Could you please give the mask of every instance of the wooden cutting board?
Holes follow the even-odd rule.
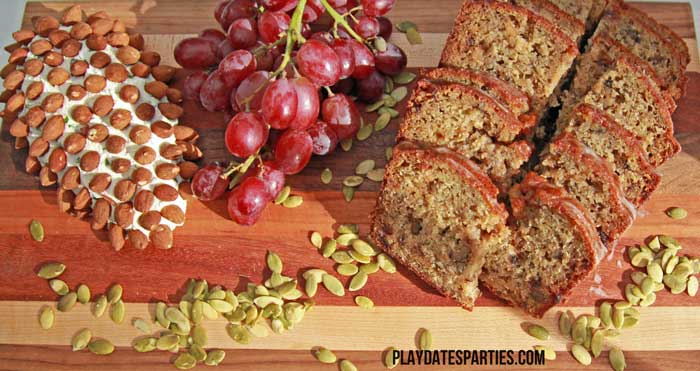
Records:
[[[384,167],[384,147],[393,145],[397,119],[386,130],[363,142],[356,142],[351,151],[313,160],[305,171],[288,179],[294,193],[304,196],[304,204],[295,210],[270,205],[257,225],[246,229],[227,220],[225,201],[209,203],[190,202],[186,225],[176,231],[173,250],[112,251],[102,233],[92,233],[87,224],[58,212],[53,189],[38,190],[38,180],[22,172],[26,151],[14,152],[5,124],[0,146],[0,234],[0,370],[173,370],[171,353],[158,352],[139,354],[130,349],[131,340],[139,334],[127,321],[117,327],[105,317],[95,321],[85,305],[57,316],[55,327],[45,332],[37,326],[38,308],[56,299],[44,281],[34,276],[38,266],[47,261],[61,261],[69,267],[63,277],[72,287],[85,282],[96,295],[117,281],[124,286],[128,317],[149,318],[153,301],[178,299],[187,278],[197,277],[238,290],[249,281],[260,282],[265,272],[264,258],[267,250],[274,250],[284,259],[286,275],[299,275],[303,268],[316,267],[332,270],[332,264],[311,247],[307,237],[314,229],[329,237],[337,223],[359,223],[364,234],[379,185],[366,181],[351,203],[344,202],[339,185],[361,160],[371,158]],[[378,307],[371,312],[354,307],[352,294],[339,299],[320,289],[313,312],[293,331],[256,340],[245,347],[234,342],[225,334],[223,320],[207,323],[211,347],[228,350],[220,370],[330,370],[337,366],[318,364],[309,349],[321,345],[352,361],[362,370],[381,370],[382,351],[391,345],[401,349],[415,349],[415,332],[422,327],[432,330],[435,349],[528,349],[540,342],[557,349],[557,359],[539,368],[547,370],[582,369],[567,352],[569,344],[557,334],[547,342],[536,341],[519,329],[522,322],[532,320],[487,294],[480,298],[473,312],[464,311],[426,286],[403,268],[396,274],[375,273],[360,294],[371,297]],[[646,3],[637,5],[682,35],[691,50],[688,91],[674,116],[677,137],[684,151],[660,168],[664,180],[611,257],[602,263],[596,275],[579,286],[565,306],[550,311],[541,322],[555,333],[556,310],[565,308],[588,314],[601,299],[618,299],[632,269],[621,249],[658,232],[675,236],[685,245],[684,253],[700,256],[700,127],[696,124],[700,109],[700,72],[691,9],[687,3]],[[654,306],[641,309],[641,323],[615,340],[626,353],[629,370],[697,370],[700,353],[700,298],[663,292]],[[146,36],[147,46],[163,54],[164,63],[173,64],[171,50],[179,39],[216,25],[212,15],[216,0],[124,1],[84,1],[83,8],[89,13],[104,9]],[[402,34],[395,33],[391,40],[408,52],[410,68],[434,67],[460,4],[460,0],[400,0],[389,16],[395,23],[408,19],[418,24],[425,43],[410,47]],[[223,145],[223,115],[206,113],[191,103],[182,122],[200,129],[200,144],[208,160],[229,160]],[[97,336],[108,338],[119,347],[113,355],[104,358],[85,352],[72,353],[68,345],[73,334],[86,326]],[[57,13],[72,2],[28,2],[24,16],[25,28],[34,16]],[[42,221],[47,237],[41,244],[31,240],[27,227],[31,219]],[[663,211],[672,205],[687,208],[691,216],[681,222],[668,219]],[[326,166],[335,172],[332,184],[322,185],[318,175]],[[608,371],[607,352],[586,369]],[[528,367],[508,366],[512,371]]]

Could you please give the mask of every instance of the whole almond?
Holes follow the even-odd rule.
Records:
[[[49,155],[48,163],[49,167],[54,173],[58,173],[63,170],[66,166],[67,160],[67,156],[65,151],[61,148],[55,148]]]
[[[88,151],[81,156],[80,161],[80,168],[86,172],[90,172],[94,170],[99,166],[100,158],[100,154],[96,151]]]
[[[64,188],[58,188],[57,193],[57,198],[59,210],[63,212],[67,212],[71,210],[73,202],[75,195],[72,191],[63,189]]]
[[[131,164],[131,160],[124,158],[118,158],[111,161],[111,168],[115,173],[119,173],[119,174],[127,172],[130,168]]]
[[[16,150],[20,150],[28,147],[29,145],[29,143],[27,137],[15,137],[14,142],[14,149]]]
[[[12,36],[14,40],[18,43],[25,44],[29,42],[33,39],[34,39],[35,35],[34,31],[26,29],[22,29],[24,30],[20,30],[13,32]]]
[[[98,19],[91,22],[89,22],[91,27],[92,27],[94,33],[98,35],[105,35],[109,32],[111,31],[114,21],[107,19]]]
[[[82,100],[87,94],[87,92],[85,88],[80,85],[75,85],[75,84],[70,86],[67,90],[66,95],[68,99],[73,101]]]
[[[80,172],[78,168],[73,166],[67,169],[64,173],[61,181],[61,185],[64,189],[68,190],[72,190],[76,188],[80,185]]]
[[[177,119],[181,117],[184,111],[179,105],[171,103],[159,103],[158,108],[163,115],[169,119],[173,120]]]
[[[137,49],[127,45],[128,46],[123,46],[118,49],[116,55],[119,60],[123,63],[129,65],[134,64],[138,62],[140,58],[140,53]]]
[[[161,156],[162,156],[167,159],[174,160],[179,158],[183,153],[183,148],[180,146],[176,144],[166,144],[161,146],[160,151]]]
[[[100,51],[105,49],[107,45],[107,41],[105,37],[101,35],[92,34],[87,37],[86,44],[89,49],[97,51]]]
[[[87,132],[86,135],[89,140],[96,143],[100,143],[106,140],[109,135],[109,129],[105,125],[99,124],[95,124],[90,127]]]
[[[18,70],[14,70],[10,74],[6,76],[3,82],[3,87],[7,90],[14,90],[20,87],[23,82],[25,78],[25,72]]]
[[[154,247],[162,249],[171,249],[173,240],[172,232],[167,226],[163,225],[158,225],[152,230],[149,235]]]
[[[140,59],[140,61],[147,65],[152,66],[156,66],[160,64],[161,58],[160,54],[154,51],[143,51],[145,52],[141,52]]]
[[[192,128],[188,126],[182,125],[178,125],[174,126],[174,133],[176,140],[185,141],[189,141],[194,139],[197,135],[196,131]]]
[[[82,45],[79,41],[72,39],[68,39],[63,42],[61,47],[61,51],[63,55],[63,56],[71,58],[77,56],[80,51],[82,47]]]
[[[8,60],[10,64],[15,64],[20,65],[24,63],[29,52],[30,51],[26,48],[19,48],[12,51]]]
[[[59,86],[66,82],[70,77],[70,73],[66,70],[60,67],[53,68],[48,74],[47,77],[48,82],[55,86]]]
[[[130,111],[123,109],[114,109],[110,117],[110,124],[115,128],[121,130],[129,126],[132,118]]]
[[[64,96],[60,93],[51,93],[44,98],[41,105],[44,111],[48,113],[54,113],[63,106],[64,100]],[[8,104],[9,106],[9,101]]]
[[[41,165],[37,157],[31,156],[27,156],[26,160],[25,161],[25,171],[29,174],[36,174],[41,169]]]
[[[189,142],[185,143],[184,144],[185,148],[183,152],[183,155],[184,159],[192,161],[198,160],[202,158],[203,157],[203,153],[200,148],[193,143]]]
[[[108,44],[114,47],[119,47],[128,46],[129,38],[128,34],[124,32],[111,32],[113,33],[109,33],[106,37]],[[121,58],[117,57],[121,60]]]
[[[172,103],[179,104],[183,102],[183,96],[182,92],[178,89],[174,88],[168,88],[166,94],[167,97],[169,102]]]
[[[147,126],[143,125],[133,125],[129,133],[129,139],[136,144],[141,145],[146,143],[150,140],[151,136],[151,130]]]
[[[0,70],[0,78],[7,79],[7,78],[12,72],[17,71],[18,71],[17,66],[18,65],[12,64],[7,64],[1,69]],[[26,66],[26,62],[25,60],[25,64]]]
[[[92,230],[98,230],[103,229],[106,225],[108,221],[111,211],[111,205],[104,199],[100,198],[95,201],[93,208],[91,226]]]
[[[63,55],[55,51],[50,51],[45,54],[44,59],[44,63],[52,67],[56,67],[62,65],[64,60],[64,59]]]
[[[131,177],[132,181],[138,185],[143,186],[150,182],[152,178],[152,174],[148,169],[141,167],[139,167],[132,172]]]
[[[87,20],[87,23],[91,24],[96,21],[102,19],[107,19],[107,20],[111,19],[109,15],[106,11],[101,10],[94,13],[89,16]]]
[[[103,76],[95,75],[90,75],[85,79],[84,84],[86,90],[92,93],[97,93],[103,90],[106,86],[106,80]]]
[[[114,33],[125,33],[126,31],[126,25],[119,19],[115,19],[113,24],[112,31]]]
[[[72,25],[81,21],[82,19],[82,11],[80,5],[73,5],[64,11],[61,18],[61,23],[64,25]]]
[[[93,192],[98,193],[104,192],[110,185],[111,181],[110,175],[106,173],[97,173],[92,179],[89,184],[89,187]]]
[[[114,195],[117,200],[122,201],[127,201],[131,199],[134,194],[136,189],[136,185],[132,181],[128,179],[123,179],[116,183],[114,190]]]
[[[148,237],[144,234],[138,230],[134,229],[128,231],[127,238],[131,246],[139,250],[142,250],[146,248],[148,244]]]
[[[47,187],[54,185],[57,181],[57,175],[50,170],[47,166],[43,166],[45,167],[42,167],[39,173],[39,177],[40,183],[42,186]]]
[[[130,69],[133,75],[139,77],[145,78],[149,76],[151,72],[151,67],[148,66],[142,63],[136,63],[130,67]]]
[[[170,221],[176,224],[183,224],[185,220],[185,213],[176,205],[167,205],[160,212],[161,216]]]
[[[145,45],[145,41],[143,37],[140,33],[132,33],[128,36],[130,37],[129,45],[139,50],[143,50]]]
[[[78,76],[84,76],[89,66],[89,65],[86,61],[82,60],[76,60],[72,62],[70,70],[71,74],[72,75],[77,77]]]
[[[120,83],[124,81],[128,78],[128,71],[124,65],[115,63],[111,63],[106,67],[105,72],[105,77],[111,81]]]
[[[137,106],[136,111],[136,116],[140,119],[144,121],[150,121],[155,115],[155,109],[151,104],[144,102]]]
[[[27,87],[26,96],[27,99],[32,100],[36,99],[36,98],[40,97],[43,92],[43,82],[39,81],[34,81]]]
[[[122,100],[128,103],[134,104],[138,101],[139,97],[139,89],[133,85],[127,84],[123,85],[119,91],[119,95]]]
[[[49,143],[45,140],[40,137],[35,139],[32,143],[29,148],[29,152],[28,152],[30,156],[39,157],[43,155],[47,151],[49,147]]]
[[[193,162],[189,161],[183,161],[178,164],[179,168],[180,168],[179,175],[184,179],[191,179],[198,170],[199,169],[197,165]]]
[[[152,163],[155,159],[157,155],[154,149],[150,147],[146,146],[142,146],[134,153],[134,160],[138,163],[142,165],[146,165]]]
[[[31,43],[29,48],[32,53],[33,54],[39,56],[44,54],[49,51],[53,48],[53,46],[48,40],[44,39],[39,39],[37,40],[36,40]]]
[[[97,116],[103,117],[107,115],[113,109],[114,105],[114,101],[112,97],[108,95],[101,95],[94,101],[93,106],[93,111]]]
[[[134,212],[133,206],[129,201],[124,203],[118,204],[115,208],[114,213],[114,217],[117,224],[123,228],[129,228],[133,224]]]
[[[178,186],[178,191],[181,196],[186,200],[190,200],[194,199],[194,197],[191,186],[191,183],[187,181],[182,181]]]
[[[157,198],[162,201],[175,201],[178,196],[178,191],[170,185],[164,184],[159,184],[154,188],[153,192],[156,197]]]
[[[29,130],[29,126],[26,124],[20,119],[15,119],[12,123],[9,130],[10,134],[14,137],[26,137],[28,134]]]
[[[88,124],[92,118],[93,114],[91,110],[88,106],[84,105],[79,105],[74,107],[71,113],[71,117],[77,122],[83,125]]]
[[[29,59],[31,60],[27,60],[24,66],[24,70],[28,75],[33,76],[37,76],[43,71],[44,65],[42,61],[38,59]]]
[[[134,209],[140,212],[145,212],[149,210],[152,206],[154,201],[154,197],[153,193],[147,190],[141,190],[135,195],[133,203]]]
[[[70,33],[71,37],[78,40],[83,40],[87,38],[92,32],[92,28],[89,24],[82,22],[78,22],[71,27]]]
[[[86,138],[79,133],[73,133],[65,137],[63,145],[67,153],[72,154],[76,154],[83,150],[85,146],[86,142]]]
[[[91,197],[90,193],[87,188],[83,187],[77,192],[73,202],[73,209],[78,210],[86,210],[89,208],[91,201]]]
[[[124,149],[126,144],[126,140],[122,137],[117,135],[110,135],[107,139],[105,143],[105,147],[108,152],[115,154],[122,152]]]
[[[157,136],[164,139],[170,137],[173,133],[173,127],[169,124],[163,121],[156,121],[158,122],[154,122],[151,126],[151,131]]]
[[[152,81],[144,84],[144,89],[150,94],[157,99],[163,98],[166,94],[168,87],[166,84],[160,81]]]
[[[53,141],[58,139],[64,133],[65,125],[64,118],[58,115],[54,115],[49,118],[46,123],[42,128],[42,138],[48,141]]]
[[[145,212],[139,217],[139,223],[144,229],[151,230],[159,224],[161,219],[161,216],[159,212],[154,210],[149,211]]]
[[[29,127],[36,128],[42,125],[44,121],[46,116],[44,110],[39,106],[35,106],[30,108],[24,116],[23,120]]]
[[[124,232],[123,228],[116,224],[110,224],[109,231],[109,237],[110,243],[115,250],[118,251],[122,249],[125,243]]]
[[[12,95],[7,101],[5,107],[5,111],[11,113],[18,112],[24,107],[25,103],[25,95],[20,91]],[[45,107],[44,110],[48,112]]]
[[[156,80],[161,81],[167,83],[175,76],[176,69],[174,67],[165,65],[160,65],[152,67],[151,72],[153,76]]]
[[[51,16],[40,16],[35,19],[33,24],[35,32],[41,36],[47,37],[51,31],[60,27],[59,23],[57,19]]]
[[[65,42],[72,39],[70,35],[67,31],[59,29],[55,29],[57,30],[52,30],[49,34],[48,38],[54,47],[62,49]],[[62,53],[64,55],[66,54]]]
[[[89,64],[96,68],[104,68],[110,64],[111,62],[111,57],[107,54],[105,52],[99,51],[90,56]]]
[[[180,169],[176,164],[168,163],[162,163],[157,165],[155,169],[156,176],[161,179],[168,180],[175,179],[179,173]]]
[[[23,45],[19,43],[13,43],[6,46],[5,46],[4,50],[11,53],[15,50],[22,49],[24,45]]]

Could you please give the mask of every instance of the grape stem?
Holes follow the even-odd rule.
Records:
[[[357,34],[347,22],[344,17],[340,14],[325,0],[319,0],[324,7],[328,13],[333,19],[336,25],[339,24],[343,26],[348,33],[348,34],[361,43],[365,43],[364,42],[363,38]]]
[[[305,40],[301,34],[301,30],[303,14],[303,11],[306,5],[307,0],[299,0],[291,19],[287,32],[285,50],[282,60],[277,70],[270,76],[271,80],[283,72],[291,59],[291,54],[297,41],[301,43],[305,42]]]

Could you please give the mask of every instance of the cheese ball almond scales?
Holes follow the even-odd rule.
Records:
[[[34,19],[34,30],[21,30],[13,34],[16,48],[10,58],[5,86],[9,98],[4,113],[5,120],[12,118],[11,134],[18,138],[25,138],[28,148],[27,172],[39,173],[41,184],[46,186],[58,183],[58,203],[61,210],[82,218],[88,218],[94,230],[107,229],[111,244],[118,251],[127,243],[138,249],[144,249],[149,243],[158,248],[171,248],[173,229],[183,224],[187,203],[178,193],[193,174],[191,161],[201,157],[201,152],[194,143],[198,136],[193,129],[177,124],[184,110],[178,105],[181,94],[167,85],[176,72],[173,67],[159,65],[155,52],[143,52],[143,37],[139,34],[129,34],[121,21],[111,19],[105,12],[98,12],[84,20],[79,6],[73,6],[64,12],[61,21],[49,16]],[[189,170],[180,173],[181,165]]]

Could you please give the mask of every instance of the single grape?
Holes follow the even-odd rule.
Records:
[[[284,75],[289,76],[294,76],[296,73],[294,67],[295,63],[296,51],[291,52],[291,59],[290,63],[287,63],[284,70]],[[272,69],[273,71],[278,69],[283,61],[283,55],[278,55],[274,61]]]
[[[274,149],[274,166],[281,171],[288,175],[295,174],[301,171],[308,163],[311,157],[313,149],[313,142],[309,133],[305,131],[297,130],[287,130],[278,139]]]
[[[376,69],[385,74],[391,76],[395,76],[405,69],[407,62],[407,57],[401,48],[392,43],[387,43],[386,51],[377,51],[375,57]]]
[[[255,22],[252,18],[240,18],[233,22],[228,29],[227,36],[234,49],[247,49],[257,44],[257,26]]]
[[[265,184],[266,193],[270,199],[274,199],[278,196],[285,184],[285,176],[283,172],[274,167],[273,163],[270,161],[264,161],[262,166],[257,167],[256,177],[260,178]]]
[[[265,122],[275,129],[287,129],[296,116],[298,102],[297,93],[294,85],[286,77],[273,82],[267,87],[262,99],[262,111]]]
[[[254,18],[258,12],[254,0],[233,0],[223,9],[220,24],[222,28],[227,31],[233,21],[242,18]]]
[[[183,96],[187,99],[194,100],[198,102],[200,101],[200,91],[202,86],[206,80],[208,76],[206,72],[200,70],[192,73],[187,77],[184,83],[183,90]]]
[[[250,111],[256,112],[261,108],[263,96],[269,83],[269,73],[266,71],[256,71],[243,80],[237,88],[235,95],[235,101],[239,111],[246,111],[246,103]]]
[[[220,0],[215,8],[214,14],[215,18],[220,25],[222,22],[222,16],[225,8],[230,2],[230,0]]]
[[[355,54],[353,48],[348,41],[343,39],[334,39],[330,45],[337,55],[339,59],[340,65],[340,72],[339,79],[346,79],[352,75],[355,69]]]
[[[219,66],[219,71],[221,71],[224,81],[230,89],[237,86],[241,83],[240,82],[251,74],[256,71],[256,60],[252,54],[252,53],[247,50],[241,49],[231,53],[222,60]]]
[[[276,11],[280,10],[286,6],[290,1],[288,0],[261,0],[260,5],[268,11]]]
[[[389,40],[393,32],[393,25],[391,21],[386,17],[379,16],[381,17],[377,17],[377,19],[379,23],[379,35],[385,39],[385,40]]]
[[[213,43],[216,47],[222,41],[226,38],[226,35],[221,31],[217,29],[212,28],[208,28],[201,31],[199,37],[209,41]]]
[[[267,140],[269,132],[268,126],[263,122],[261,117],[256,113],[244,112],[240,112],[233,117],[229,122],[225,134],[225,144],[230,153],[235,156],[241,158],[246,158],[254,154],[264,145]]]
[[[248,226],[255,224],[266,206],[271,200],[267,194],[263,180],[255,177],[251,177],[244,180],[242,183],[232,190],[229,196],[227,205],[228,213],[232,220],[241,225]]]
[[[332,92],[337,94],[338,93],[349,95],[353,92],[353,87],[354,89],[355,84],[354,80],[351,78],[346,78],[348,79],[343,79],[341,80],[332,87],[331,88]]]
[[[258,19],[257,27],[260,38],[266,43],[272,43],[276,41],[280,38],[280,34],[284,32],[288,29],[290,21],[290,17],[285,13],[278,11],[276,12],[264,12]]]
[[[200,91],[200,102],[205,109],[212,112],[224,110],[228,105],[228,99],[230,92],[230,90],[225,83],[219,70],[215,70],[209,75],[207,79],[202,85]]]
[[[317,40],[308,40],[299,50],[296,57],[297,66],[301,74],[308,78],[319,86],[332,86],[339,80],[340,74],[340,61],[338,56],[331,47]]]
[[[365,102],[371,103],[375,102],[381,98],[384,92],[385,80],[384,76],[377,71],[373,71],[371,75],[364,79],[360,79],[356,81],[357,91],[357,98]]]
[[[304,77],[300,77],[292,80],[292,84],[293,84],[297,94],[297,108],[295,117],[290,125],[290,129],[304,130],[316,122],[320,109],[320,105],[318,91],[317,87],[308,79]]]
[[[228,38],[226,38],[218,45],[217,50],[217,56],[219,60],[223,59],[224,58],[228,55],[235,50],[233,46]]]
[[[200,69],[210,67],[218,62],[216,51],[216,46],[208,40],[198,37],[191,38],[185,38],[178,43],[174,50],[174,55],[178,64],[185,68]]]
[[[364,13],[369,16],[382,16],[389,12],[393,7],[395,3],[395,0],[360,0]]]
[[[375,58],[371,51],[363,44],[355,40],[348,40],[348,42],[352,48],[354,52],[355,64],[355,68],[351,76],[356,79],[362,79],[366,78],[374,71],[375,67]]]
[[[323,101],[321,110],[322,114],[322,119],[335,131],[340,141],[353,137],[359,129],[361,124],[361,116],[354,103],[346,94],[337,94]]]
[[[330,127],[327,123],[319,120],[307,130],[312,139],[313,147],[313,154],[323,156],[335,150],[338,143],[338,138],[336,133]]]
[[[227,178],[223,178],[222,175],[224,168],[216,164],[210,164],[197,171],[192,180],[191,186],[194,195],[201,201],[212,201],[218,199],[226,192],[229,182]]]
[[[314,22],[318,19],[320,15],[315,9],[311,7],[307,4],[303,11],[302,17],[302,21],[305,23],[310,23]]]
[[[270,71],[273,67],[275,61],[276,55],[276,48],[271,50],[261,50],[254,54],[256,60],[257,70],[261,70]],[[255,49],[262,44],[257,43],[254,47],[249,48],[251,51]]]
[[[379,33],[380,27],[379,21],[374,17],[365,16],[361,16],[353,26],[354,30],[363,38],[366,39],[374,37]]]
[[[332,44],[334,40],[333,36],[328,32],[326,31],[320,31],[312,34],[309,38],[310,39],[320,41],[326,44],[331,45],[333,45]]]

